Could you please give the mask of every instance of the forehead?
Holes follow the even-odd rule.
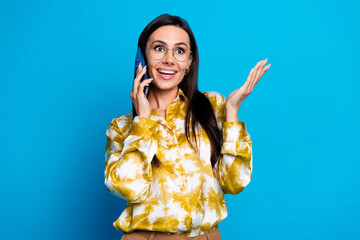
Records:
[[[190,48],[190,40],[188,35],[186,31],[179,27],[175,26],[162,26],[153,32],[149,37],[147,42],[147,46],[148,44],[150,45],[153,41],[160,40],[165,42],[169,45],[176,45],[174,44],[181,42],[185,42]]]

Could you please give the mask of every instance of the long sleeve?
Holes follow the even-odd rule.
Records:
[[[192,147],[187,138],[185,129],[186,117],[189,101],[183,91],[179,89],[178,95],[168,106],[165,119],[152,108],[149,118],[137,117],[133,118],[131,113],[114,118],[111,122],[107,130],[106,162],[105,167],[105,184],[111,193],[128,201],[127,205],[118,218],[113,224],[115,228],[127,233],[139,230],[173,233],[188,237],[199,236],[215,229],[221,221],[227,217],[227,206],[224,193],[233,194],[239,193],[250,181],[252,168],[251,141],[243,122],[225,122],[225,112],[226,98],[216,92],[204,92],[205,96],[209,99],[213,107],[218,125],[224,139],[219,158],[214,168],[211,163],[211,143],[203,127],[196,126],[196,141]],[[151,162],[156,153],[161,163],[153,168]]]
[[[110,192],[116,196],[120,197],[131,203],[143,202],[146,198],[149,192],[150,184],[152,180],[152,169],[151,162],[157,150],[157,142],[154,136],[154,132],[158,123],[148,118],[136,116],[133,120],[132,125],[122,120],[113,119],[109,125],[106,132],[107,138],[107,142],[105,156],[105,184]],[[128,137],[123,136],[121,129],[131,127]],[[119,130],[119,124],[121,127]]]
[[[247,186],[251,179],[252,171],[252,142],[249,135],[246,130],[246,126],[244,122],[240,121],[234,122],[225,122],[225,110],[226,98],[220,94],[217,93],[214,103],[214,109],[218,119],[218,123],[223,132],[223,144],[221,150],[221,154],[215,167],[217,178],[224,192],[228,194],[238,194]]]
[[[249,135],[246,130],[245,123],[240,121],[238,122],[224,122],[222,131],[223,131],[224,140],[223,145],[221,151],[221,157],[219,158],[218,165],[219,180],[222,187],[225,193],[233,194],[237,194],[241,192],[247,185],[250,182],[252,173],[252,143]]]

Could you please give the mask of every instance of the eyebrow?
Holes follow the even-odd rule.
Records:
[[[163,41],[159,40],[155,40],[155,42],[154,40],[152,44],[156,42],[163,43],[161,44],[167,45],[167,43]],[[177,43],[175,44],[176,46],[180,45],[184,45],[189,48],[186,43],[182,42]]]

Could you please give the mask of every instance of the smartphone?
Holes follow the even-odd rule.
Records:
[[[139,46],[136,54],[135,65],[135,72],[136,72],[141,62],[142,67],[146,66],[145,65],[145,61],[140,48]],[[147,84],[144,89],[144,93],[147,97],[149,89],[149,84]],[[148,79],[148,76],[146,71],[145,73],[140,82],[141,82],[145,79]]]

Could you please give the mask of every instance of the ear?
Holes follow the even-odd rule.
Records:
[[[190,57],[188,61],[187,69],[191,66],[193,58],[191,54]]]

